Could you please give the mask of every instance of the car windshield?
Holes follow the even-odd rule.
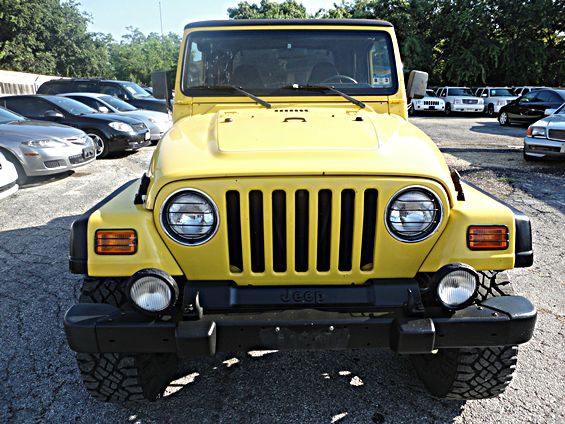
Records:
[[[499,97],[514,96],[510,91],[509,89],[503,88],[499,88],[495,89],[491,89],[490,92],[490,96],[493,97]]]
[[[474,95],[470,89],[466,88],[449,88],[448,91],[448,95],[451,96],[469,96],[474,97]]]
[[[0,124],[4,124],[9,122],[18,121],[22,121],[26,119],[22,116],[2,108],[0,108]]]
[[[78,101],[65,97],[51,96],[47,99],[68,113],[72,115],[84,115],[88,114],[99,113],[96,110]]]
[[[146,91],[138,85],[134,83],[129,82],[127,83],[123,83],[122,85],[133,97],[138,98],[142,98],[151,97],[151,95]]]
[[[112,96],[106,95],[107,96],[102,96],[101,95],[100,100],[108,104],[114,108],[121,112],[134,111],[138,109],[128,103],[121,100],[117,98]]]
[[[431,97],[437,97],[437,96],[433,90],[426,90],[426,96]]]
[[[190,34],[187,41],[183,67],[182,86],[184,92],[189,95],[201,95],[203,90],[223,91],[217,86],[237,86],[257,95],[305,95],[303,90],[293,90],[288,87],[327,84],[349,94],[395,94],[398,86],[391,39],[387,33],[382,31],[310,30],[251,30],[197,31]],[[307,95],[322,95],[333,94],[328,91],[309,91]],[[232,91],[224,91],[226,95],[239,93]]]

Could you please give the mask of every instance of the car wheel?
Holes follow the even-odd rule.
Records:
[[[492,347],[440,349],[434,354],[417,354],[411,356],[411,360],[419,377],[428,391],[435,397],[462,400],[491,398],[503,393],[512,380],[513,373],[516,367],[518,350],[517,346],[495,346]],[[483,300],[494,297],[512,295],[513,290],[506,273],[489,273],[483,272],[477,292],[477,298]]]
[[[178,359],[176,355],[168,353],[146,354],[106,353],[76,353],[77,363],[85,388],[93,398],[105,402],[122,402],[147,399],[155,400],[161,396],[168,385],[177,375],[178,367]],[[126,293],[127,280],[117,278],[98,278],[86,277],[83,282],[79,298],[79,303],[102,303],[112,305],[124,311],[131,310]]]
[[[0,150],[4,155],[9,162],[13,164],[17,172],[18,177],[17,179],[17,183],[20,187],[24,185],[28,182],[29,178],[25,172],[23,167],[19,161],[15,156],[8,152],[4,150]]]
[[[101,159],[107,156],[109,151],[108,148],[108,144],[107,140],[103,135],[98,132],[92,131],[87,131],[87,135],[93,140],[94,144],[96,157]]]
[[[491,117],[493,117],[495,114],[494,110],[494,106],[493,104],[489,104],[487,108],[487,115]]]
[[[447,103],[445,106],[445,110],[444,112],[446,116],[447,116],[451,115],[452,111],[451,112],[451,107],[450,103]]]
[[[510,121],[507,113],[505,112],[501,112],[499,115],[498,120],[500,125],[505,126],[506,126],[510,125]]]

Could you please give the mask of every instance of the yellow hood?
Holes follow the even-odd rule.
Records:
[[[271,109],[241,108],[181,118],[160,143],[154,155],[151,166],[152,182],[149,188],[146,206],[151,209],[158,191],[165,185],[178,180],[235,176],[352,175],[423,177],[440,182],[451,196],[453,189],[449,171],[440,152],[432,141],[421,131],[398,116],[376,113],[355,107],[324,105],[276,106]]]

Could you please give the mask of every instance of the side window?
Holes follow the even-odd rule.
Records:
[[[124,92],[119,86],[112,84],[100,84],[100,92],[104,94],[110,95],[115,97],[119,97],[120,93],[123,96]]]
[[[536,92],[530,92],[528,93],[522,97],[521,102],[525,103],[529,103],[537,101],[536,97],[538,93]]]
[[[88,92],[92,93],[93,92],[97,92],[96,85],[94,82],[77,82],[75,90],[78,92]]]
[[[560,103],[560,104],[564,102],[562,98],[557,94],[553,92],[546,92],[548,95],[548,101],[552,103]]]
[[[88,106],[97,110],[98,110],[99,104],[95,99],[87,97],[79,96],[74,96],[70,98],[72,98]]]
[[[46,112],[50,110],[57,110],[57,108],[49,103],[41,99],[37,98],[14,98],[6,100],[7,107],[12,110],[20,114],[29,118],[43,118]]]
[[[54,82],[52,83],[48,83],[43,86],[42,86],[41,90],[38,90],[38,93],[43,94],[55,94],[64,93],[65,91],[66,84],[61,82]]]
[[[546,91],[540,91],[534,94],[536,94],[536,100],[534,101],[543,102],[550,102],[550,92]]]

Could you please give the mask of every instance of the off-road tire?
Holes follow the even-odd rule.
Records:
[[[161,353],[157,354],[144,354],[104,353],[77,353],[76,357],[79,370],[85,387],[91,396],[98,400],[106,402],[123,402],[146,399],[155,400],[161,396],[170,381],[174,379],[177,373],[178,361],[176,354]],[[99,279],[87,277],[83,282],[79,298],[79,303],[106,303],[124,310],[131,310],[126,294],[127,278],[103,278]]]
[[[492,398],[502,394],[511,381],[516,366],[518,350],[517,346],[496,346],[480,348],[439,349],[436,354],[425,354],[411,355],[411,361],[417,373],[427,390],[434,396],[440,398],[466,400]],[[477,296],[478,301],[494,297],[512,295],[513,289],[506,273],[486,272],[481,272]]]
[[[131,310],[126,293],[127,285],[127,279],[121,278],[99,278],[86,277],[83,281],[79,298],[79,303],[105,303],[126,310]]]
[[[177,372],[177,357],[173,354],[146,354],[134,355],[118,353],[103,353],[99,354],[77,353],[77,362],[85,388],[92,397],[100,401],[118,403],[145,399],[153,401],[161,397],[169,383],[173,380]]]
[[[450,116],[452,115],[451,104],[449,103],[448,102],[445,106],[444,113],[446,116]]]

